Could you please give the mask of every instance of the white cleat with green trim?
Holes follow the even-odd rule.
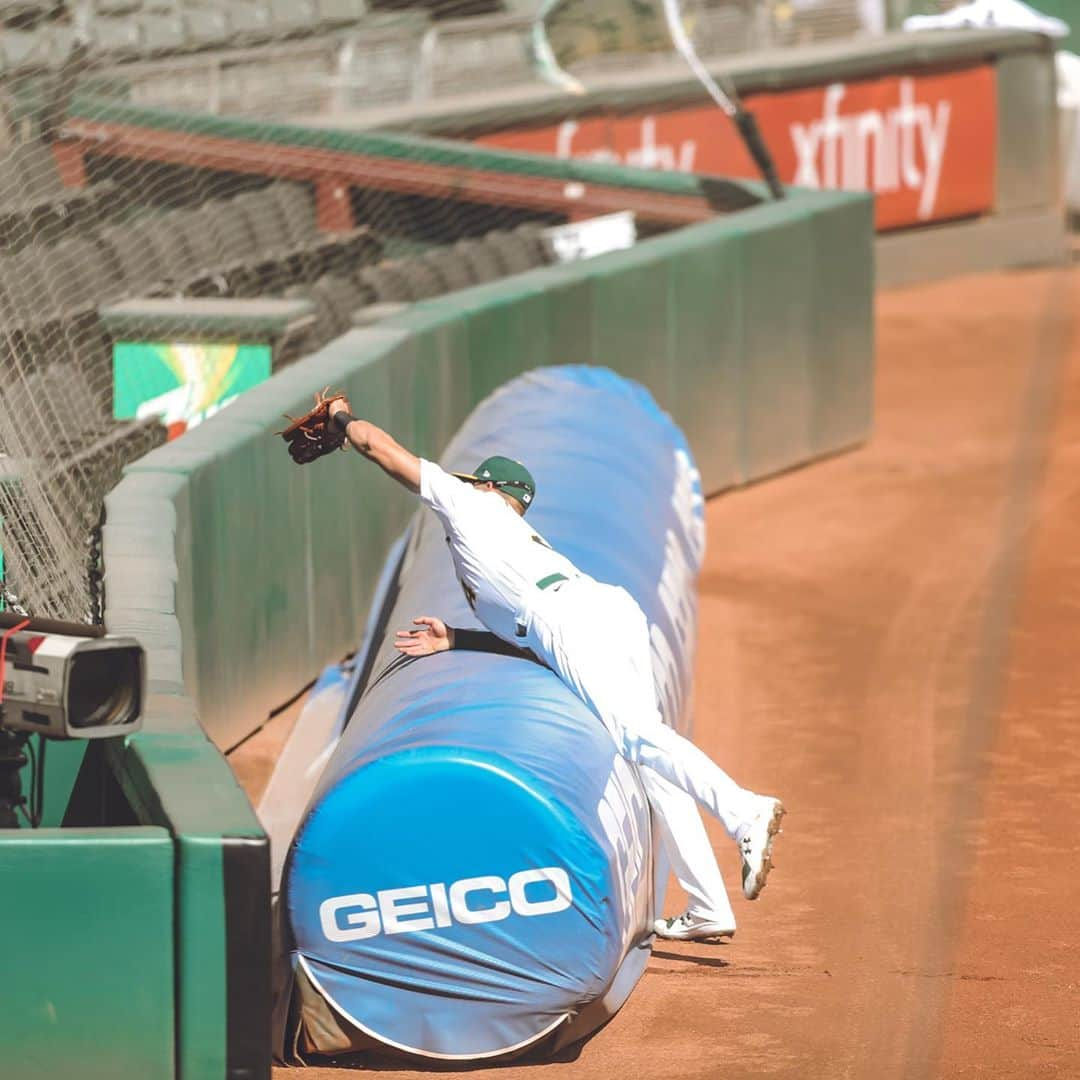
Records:
[[[761,796],[759,812],[746,828],[739,841],[742,858],[742,879],[744,896],[749,900],[756,899],[765,885],[767,877],[772,867],[772,848],[775,837],[781,831],[780,826],[785,810],[779,799]]]
[[[677,917],[655,920],[653,928],[656,935],[660,939],[683,941],[704,941],[734,937],[735,927],[728,921],[718,921],[685,912]]]

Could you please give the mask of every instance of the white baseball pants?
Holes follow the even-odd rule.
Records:
[[[639,768],[638,773],[660,828],[662,843],[672,871],[689,898],[688,913],[694,916],[718,922],[732,929],[736,929],[736,919],[706,831],[695,801],[651,768]]]
[[[651,802],[660,817],[674,871],[692,899],[695,914],[726,915],[731,911],[705,829],[688,795],[716,817],[734,840],[755,815],[757,795],[740,787],[700,749],[663,723],[657,703],[647,618],[626,590],[584,577],[562,582],[538,593],[533,609],[526,614],[527,643],[598,716],[624,758],[643,768],[642,777]]]

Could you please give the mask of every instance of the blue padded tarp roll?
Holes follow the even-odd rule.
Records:
[[[635,771],[620,758],[600,722],[550,671],[529,660],[458,651],[403,662],[392,646],[393,633],[419,614],[435,614],[458,627],[478,626],[455,578],[439,521],[423,509],[413,524],[366,690],[326,770],[293,845],[285,877],[286,909],[294,943],[293,959],[334,1012],[356,1030],[389,1046],[436,1058],[476,1059],[512,1053],[579,1019],[585,1006],[604,1000],[620,1005],[641,970],[625,963],[647,938],[653,914],[652,832],[648,808]],[[537,480],[537,498],[526,520],[586,573],[629,589],[651,621],[654,665],[667,721],[681,726],[688,691],[695,620],[694,584],[703,548],[703,500],[683,436],[642,388],[600,368],[568,367],[532,372],[507,385],[478,406],[444,456],[443,467],[463,472],[494,452],[524,460]],[[604,1021],[603,1008],[584,1014],[593,1027]]]

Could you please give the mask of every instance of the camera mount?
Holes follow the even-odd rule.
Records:
[[[20,772],[28,762],[27,745],[30,736],[28,732],[10,731],[0,728],[0,829],[19,828],[18,811],[26,802],[22,792]]]

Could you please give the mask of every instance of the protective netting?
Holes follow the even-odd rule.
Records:
[[[549,257],[539,230],[559,216],[513,205],[462,200],[406,163],[371,188],[358,176],[331,178],[302,147],[278,147],[256,121],[247,128],[242,147],[199,130],[202,115],[177,85],[177,108],[131,125],[114,108],[138,103],[139,71],[169,67],[168,51],[191,58],[191,36],[260,14],[271,22],[258,33],[229,32],[224,41],[259,57],[269,78],[287,87],[293,49],[342,47],[335,23],[355,21],[360,4],[236,3],[165,12],[156,2],[101,1],[56,17],[57,8],[20,9],[16,26],[0,36],[0,50],[37,40],[0,88],[5,122],[0,137],[0,544],[4,605],[39,615],[99,622],[102,610],[98,553],[103,500],[128,464],[224,405],[237,393],[384,309],[542,265]],[[401,16],[376,16],[380,26]]]
[[[126,465],[214,412],[238,393],[346,331],[402,304],[531,269],[554,258],[542,230],[568,220],[559,177],[470,172],[452,152],[378,135],[394,125],[395,110],[486,99],[493,111],[545,85],[537,72],[536,3],[457,0],[412,4],[392,0],[1,0],[0,5],[0,467],[0,602],[37,615],[98,622],[102,608],[97,557],[103,501]],[[664,36],[659,1],[550,5],[549,31],[560,60],[578,73],[675,60]],[[798,21],[824,28],[835,13],[842,33],[859,28],[859,8],[878,0],[828,0],[801,8],[743,0],[687,0],[686,21],[701,55],[714,56],[775,43]],[[281,120],[310,133],[352,132],[349,145],[282,133]]]
[[[294,0],[260,4],[258,0],[198,4],[199,17],[225,34],[227,25],[235,26],[227,48],[174,48],[168,54],[131,51],[123,74],[130,100],[139,104],[187,107],[220,114],[299,119],[319,123],[356,120],[368,124],[406,115],[409,108],[455,96],[526,94],[540,83],[536,16],[546,9],[547,38],[559,64],[584,80],[599,73],[640,72],[643,66],[680,65],[665,26],[661,0],[492,0],[385,1],[350,24],[339,24],[333,34],[311,32],[321,24],[298,13],[318,6]],[[885,0],[679,0],[684,23],[698,53],[705,59],[881,32],[893,18]],[[268,27],[261,40],[240,13],[272,6],[282,19],[297,18],[273,37]],[[320,7],[336,9],[341,18],[363,6],[363,0],[325,0]],[[898,19],[911,6],[948,6],[948,0],[892,0]],[[114,0],[130,7],[137,0]],[[143,0],[149,5],[172,0]]]

